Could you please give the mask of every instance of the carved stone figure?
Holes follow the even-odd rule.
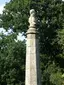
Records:
[[[33,9],[31,9],[30,12],[29,22],[30,26],[35,26],[36,24],[36,20],[37,22],[35,15],[35,10]]]

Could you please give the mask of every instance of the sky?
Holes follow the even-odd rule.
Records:
[[[9,0],[0,0],[0,14],[2,14],[3,8],[4,10],[5,3],[11,1]],[[17,39],[23,41],[25,39],[24,35],[23,37],[21,33],[19,33],[17,37]],[[2,32],[7,35],[7,34],[11,32],[11,30],[7,30],[9,31],[7,32],[2,28],[0,28],[0,34]]]
[[[4,5],[6,4],[4,3],[11,1],[9,0],[0,0],[0,15],[2,13]]]
[[[4,6],[6,2],[9,2],[11,0],[0,0],[0,14],[1,14]],[[64,0],[61,0],[63,1],[64,1]]]
[[[5,3],[11,1],[9,0],[0,0],[0,13],[1,15],[4,8]],[[25,39],[23,35],[23,38],[21,33],[17,34],[20,36],[17,36],[18,40],[22,40]],[[8,33],[2,28],[0,28],[0,32],[2,32],[2,31],[6,34]],[[64,0],[63,0],[63,1],[64,1]]]
[[[11,1],[9,0],[0,0],[0,5],[5,4],[5,3]]]
[[[6,2],[9,2],[11,0],[0,0],[0,13],[2,13],[3,8]],[[64,1],[64,0],[63,0],[63,1]]]

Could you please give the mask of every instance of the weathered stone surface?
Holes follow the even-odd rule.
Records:
[[[30,10],[30,15],[29,19],[30,27],[31,27],[33,28],[36,24],[37,20],[37,19],[35,15],[35,10],[33,9]],[[33,26],[33,27],[32,27],[32,26]]]
[[[39,52],[38,39],[37,34],[38,36],[36,28],[36,24],[35,17],[31,15],[30,17],[31,17],[29,21],[30,25],[28,30],[27,33],[27,37],[26,50],[26,70],[25,81],[25,85],[41,85],[40,73],[40,69],[39,62],[40,61],[39,56]],[[33,12],[31,10],[31,14],[32,12],[34,16],[34,9]],[[30,21],[32,17],[32,19],[34,20]]]

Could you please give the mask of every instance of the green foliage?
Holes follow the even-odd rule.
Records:
[[[10,27],[14,32],[15,33],[20,32],[25,34],[27,30],[28,26],[29,22],[28,24],[29,10],[33,8],[34,8],[36,12],[36,14],[38,18],[38,26],[37,24],[38,28],[37,29],[39,33],[40,49],[41,66],[42,80],[42,84],[45,85],[61,85],[63,81],[62,76],[64,73],[64,2],[61,1],[63,0],[11,0],[10,2],[5,5],[5,8],[2,15],[0,15],[0,26],[6,29],[7,31]],[[9,41],[10,45],[7,47],[9,47],[9,50],[5,50],[5,53],[3,50],[4,53],[0,55],[4,55],[2,56],[9,54],[10,57],[13,58],[15,57],[13,56],[19,56],[18,58],[20,58],[21,54],[19,53],[22,53],[18,50],[17,49],[19,49],[22,44],[17,42],[16,42],[17,44],[16,45],[14,41],[12,42],[15,44],[11,44]],[[15,69],[13,69],[12,73],[15,75]],[[5,47],[4,49],[8,49],[5,45]],[[24,62],[21,64],[23,65],[26,63]],[[23,80],[24,78],[24,73],[22,78]],[[12,46],[14,47],[15,45],[15,49],[13,49]],[[23,52],[24,52],[26,51],[20,50]],[[5,44],[4,42],[3,44],[4,46]],[[17,55],[17,51],[18,51],[18,55]],[[10,78],[13,79],[15,81],[13,78],[15,77]],[[5,41],[8,42],[8,40]],[[7,51],[11,50],[10,51],[10,52]],[[22,57],[23,59],[25,58],[23,57]],[[14,64],[16,62],[15,60]],[[2,43],[0,44],[2,45]],[[18,47],[17,45],[18,43]],[[12,55],[13,57],[11,57]],[[19,80],[18,78],[17,80]],[[14,51],[15,50],[15,53]],[[13,62],[12,63],[13,65]],[[22,74],[22,71],[21,72]],[[19,76],[19,73],[18,74]]]
[[[59,84],[57,85],[62,85],[62,80],[61,76],[62,76],[61,72],[59,72],[51,74],[50,78],[51,80],[49,81],[53,81],[51,82],[55,84],[55,85]]]
[[[0,39],[0,85],[24,85],[24,79],[25,81],[24,77],[25,73],[24,72],[25,66],[24,61],[25,63],[25,43],[20,41],[15,42],[15,36],[14,38],[15,34],[11,34],[13,35],[7,35],[9,36],[2,35],[1,38],[3,39]]]

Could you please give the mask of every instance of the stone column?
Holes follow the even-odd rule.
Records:
[[[35,12],[33,8],[31,11],[30,9],[30,16],[29,21],[30,25],[28,30],[27,33],[27,37],[26,50],[26,70],[25,81],[25,85],[41,85],[41,81],[40,83],[41,79],[40,76],[40,72],[39,59],[40,61],[39,56],[39,52],[38,39],[38,34],[36,28],[36,21],[37,21],[35,16]]]

